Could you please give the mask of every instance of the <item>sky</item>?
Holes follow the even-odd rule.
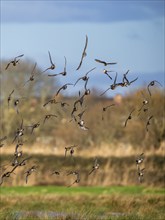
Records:
[[[164,86],[165,61],[165,47],[164,42],[165,34],[164,25],[165,14],[164,10],[165,4],[163,0],[113,1],[112,0],[106,1],[38,1],[7,1],[1,0],[1,49],[0,54],[2,60],[6,59],[9,60],[18,55],[24,53],[24,59],[30,59],[37,63],[43,70],[49,66],[48,50],[50,51],[53,60],[58,68],[51,73],[57,73],[63,71],[64,61],[64,55],[67,59],[67,69],[69,73],[67,77],[58,77],[61,84],[68,82],[75,82],[76,79],[84,74],[93,67],[97,67],[90,76],[89,86],[97,88],[101,91],[105,90],[112,82],[106,76],[102,74],[104,67],[93,60],[97,59],[118,63],[107,68],[118,72],[118,80],[122,81],[122,75],[129,69],[129,80],[135,79],[138,75],[138,80],[128,88],[119,88],[117,91],[109,92],[110,94],[123,93],[142,85],[146,85],[153,80],[157,80]],[[85,43],[85,38],[86,34],[88,37],[87,56],[84,58],[82,66],[79,71],[75,71],[78,66]],[[115,72],[111,74],[114,77]]]

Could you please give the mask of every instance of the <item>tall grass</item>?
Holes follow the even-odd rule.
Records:
[[[144,220],[154,219],[159,220],[163,220],[165,216],[164,205],[165,205],[164,196],[164,192],[162,189],[158,189],[139,187],[110,187],[112,188],[104,187],[76,187],[72,188],[54,187],[51,186],[47,187],[1,187],[1,206],[0,219],[62,219],[71,219],[69,220],[77,219],[82,220],[87,219],[91,220],[95,219],[98,220],[102,219],[117,220],[115,219],[124,220],[129,220],[133,219]]]

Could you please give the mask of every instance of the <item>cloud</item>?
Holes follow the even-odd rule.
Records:
[[[164,1],[128,1],[80,1],[44,1],[1,1],[1,22],[15,22],[19,23],[34,22],[87,22],[114,22],[130,20],[140,20],[151,19],[165,15],[163,10],[164,6]]]

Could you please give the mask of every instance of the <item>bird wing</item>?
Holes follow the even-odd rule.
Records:
[[[88,38],[86,34],[86,40],[85,45],[81,58],[80,62],[76,70],[77,70],[81,67],[83,59],[84,58],[86,54],[86,50],[88,42]]]
[[[104,95],[110,88],[110,87],[104,91],[100,96]]]
[[[15,59],[21,57],[25,55],[23,54],[20,55],[16,57],[15,58]]]
[[[106,65],[106,62],[98,59],[95,59],[95,61],[103,64]]]
[[[9,62],[6,67],[5,70],[7,70],[9,66],[11,63],[12,62]]]
[[[118,63],[115,62],[109,62],[111,63],[106,63],[106,65],[114,65]]]
[[[50,62],[53,66],[54,65],[52,60],[50,52],[48,51]]]

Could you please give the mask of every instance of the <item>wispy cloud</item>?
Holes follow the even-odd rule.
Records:
[[[137,20],[141,20],[150,19],[158,17],[163,16],[164,12],[164,1],[103,1],[1,1],[1,22],[15,22],[19,23],[30,22],[112,22],[116,21]]]

